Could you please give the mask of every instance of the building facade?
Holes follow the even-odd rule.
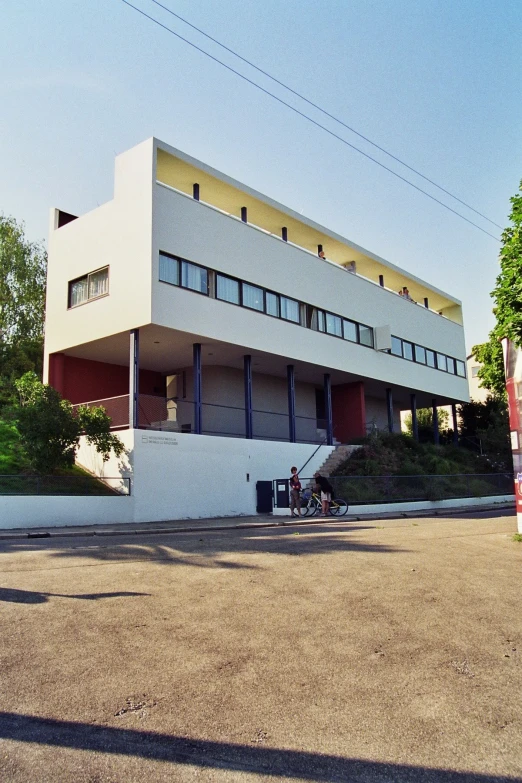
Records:
[[[115,428],[176,433],[178,445],[189,435],[308,445],[352,442],[374,428],[400,431],[400,410],[459,403],[469,400],[461,302],[451,296],[329,230],[160,141],[152,138],[116,158],[114,199],[80,218],[56,209],[52,211],[49,250],[44,378],[72,402],[104,404]]]

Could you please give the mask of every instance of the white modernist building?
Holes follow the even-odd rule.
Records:
[[[137,518],[157,519],[254,512],[256,480],[286,476],[292,463],[300,467],[320,445],[306,472],[310,475],[338,442],[349,443],[374,427],[400,430],[400,410],[454,404],[469,400],[461,303],[451,296],[329,230],[156,139],[150,139],[116,158],[114,199],[80,218],[56,209],[52,211],[49,250],[44,378],[72,402],[104,404],[129,451],[124,463],[105,466],[106,473],[118,470],[133,477]],[[79,460],[92,469],[101,470],[83,445]]]

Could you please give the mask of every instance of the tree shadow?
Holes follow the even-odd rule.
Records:
[[[49,551],[49,556],[58,559],[82,558],[103,562],[125,562],[154,561],[168,565],[186,565],[203,568],[242,569],[259,569],[259,565],[233,560],[234,556],[263,554],[293,556],[310,556],[340,552],[363,552],[376,554],[407,551],[399,548],[381,544],[364,542],[354,537],[353,532],[373,528],[367,527],[330,526],[326,528],[313,525],[296,528],[287,527],[179,532],[170,532],[166,530],[152,534],[140,533],[138,541],[134,532],[103,538],[72,539],[58,538],[0,542],[0,552],[40,552]]]
[[[342,757],[313,752],[264,747],[189,738],[153,732],[98,726],[85,723],[64,721],[11,713],[0,712],[0,737],[6,740],[110,754],[118,754],[173,764],[182,764],[200,768],[251,773],[283,779],[297,779],[328,783],[430,783],[522,783],[522,778],[415,766]]]
[[[142,596],[148,596],[148,593],[132,592],[123,591],[102,593],[78,594],[62,594],[32,591],[0,587],[0,601],[13,603],[36,604],[46,603],[50,597],[70,598],[84,600],[96,600],[108,598]]]

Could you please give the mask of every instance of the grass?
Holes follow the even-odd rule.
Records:
[[[522,535],[521,533],[517,533],[513,535],[512,539],[515,543],[516,542],[522,543]]]

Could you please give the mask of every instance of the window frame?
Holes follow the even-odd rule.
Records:
[[[68,281],[67,310],[75,309],[86,304],[103,298],[109,296],[110,292],[110,265],[107,264],[75,279]],[[93,275],[99,273],[107,269],[107,292],[89,298],[89,278]],[[71,304],[72,286],[78,282],[85,280],[87,284],[87,298],[84,300],[76,304]]]
[[[238,306],[242,306],[242,287],[241,282],[238,278],[215,271],[215,296],[216,300],[221,301]],[[218,282],[219,278],[223,278],[225,280],[230,280],[236,283],[238,287],[238,301],[236,302],[218,296]]]

